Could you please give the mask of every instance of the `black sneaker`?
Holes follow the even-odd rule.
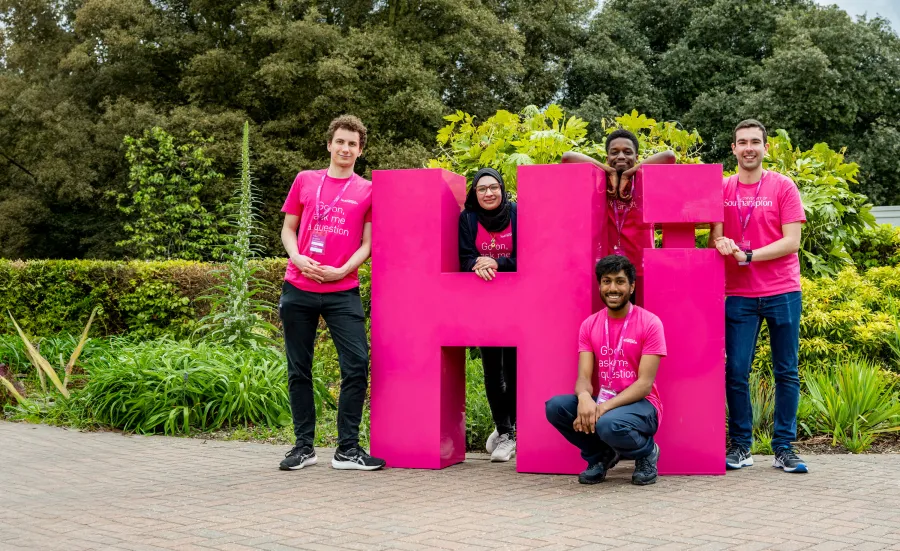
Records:
[[[604,481],[607,473],[607,470],[602,461],[589,466],[589,467],[578,475],[578,482],[582,484],[596,484]]]
[[[745,466],[753,466],[753,459],[749,449],[736,444],[731,444],[727,450],[726,455],[726,468],[733,470],[739,469]]]
[[[316,464],[317,462],[317,457],[312,446],[305,445],[303,446],[296,446],[285,454],[285,459],[281,461],[279,469],[283,470],[299,470],[306,466]]]
[[[774,461],[773,462],[773,467],[782,469],[786,472],[793,473],[808,473],[808,469],[804,461],[796,455],[792,448],[782,448],[776,452]]]
[[[603,464],[607,472],[613,468],[617,465],[620,459],[620,455],[613,450],[612,454],[602,459]]]
[[[332,460],[332,468],[342,470],[358,470],[371,471],[380,469],[385,466],[385,461],[371,456],[359,446],[345,450],[337,449]]]
[[[642,458],[635,459],[635,468],[632,477],[632,484],[639,485],[647,485],[655,483],[658,477],[658,472],[657,465],[660,454],[660,450],[657,444],[654,443],[654,447],[650,455]]]

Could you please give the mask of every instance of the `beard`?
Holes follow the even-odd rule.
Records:
[[[619,311],[628,306],[630,302],[631,293],[627,293],[622,295],[622,300],[620,304],[614,307],[609,304],[605,295],[601,297],[604,304],[607,308],[613,311]]]

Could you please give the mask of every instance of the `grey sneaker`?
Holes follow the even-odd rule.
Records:
[[[796,455],[796,453],[790,448],[782,448],[776,452],[773,463],[773,467],[782,469],[786,472],[793,473],[808,473],[808,469],[804,461]]]
[[[636,485],[647,485],[655,483],[658,477],[657,465],[660,454],[660,450],[657,444],[654,443],[654,447],[650,455],[635,460],[635,468],[632,477],[632,483]]]
[[[589,465],[587,469],[581,472],[578,477],[578,482],[581,484],[589,484],[589,485],[601,483],[605,480],[607,474],[607,470],[602,461],[593,465]]]
[[[516,450],[516,440],[512,435],[504,434],[499,437],[495,448],[491,455],[491,462],[506,462],[511,460],[515,456]]]
[[[332,461],[332,468],[340,470],[358,470],[371,471],[380,469],[385,466],[385,460],[372,457],[363,449],[359,447],[354,447],[343,451],[340,447],[335,452]]]
[[[753,458],[749,449],[733,443],[727,450],[726,455],[726,468],[733,470],[739,469],[745,466],[753,466]]]
[[[488,453],[491,454],[493,453],[497,445],[497,441],[499,438],[499,432],[495,429],[491,434],[487,440],[485,446]]]
[[[317,457],[313,448],[307,445],[296,446],[285,454],[285,459],[281,461],[279,469],[283,470],[298,470],[310,465],[317,464]]]

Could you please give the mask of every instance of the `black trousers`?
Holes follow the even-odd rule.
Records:
[[[316,421],[312,377],[312,369],[314,345],[320,315],[324,318],[337,350],[341,372],[341,387],[338,405],[338,445],[344,449],[358,445],[359,430],[367,391],[369,360],[364,313],[358,288],[330,293],[315,293],[301,290],[285,281],[279,304],[279,314],[283,323],[287,360],[288,390],[297,445],[313,445]]]
[[[516,348],[506,347],[480,347],[481,352],[487,398],[496,427],[499,434],[514,434],[516,421],[516,369],[517,363]]]

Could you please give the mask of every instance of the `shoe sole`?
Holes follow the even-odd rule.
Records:
[[[658,481],[658,476],[657,476],[652,479],[647,481],[640,481],[633,479],[632,480],[632,484],[641,486],[654,484]]]
[[[281,466],[279,468],[286,471],[291,470],[299,470],[307,466],[317,464],[317,455],[307,459],[300,463],[299,465],[291,467]]]
[[[369,466],[361,465],[355,462],[349,461],[339,461],[335,459],[332,459],[332,468],[339,470],[351,470],[372,471],[380,469],[384,466],[383,465]]]
[[[748,466],[753,466],[753,457],[749,457],[738,463],[730,463],[726,461],[726,468],[730,470],[737,470],[743,467]]]
[[[506,456],[494,457],[492,454],[491,461],[492,462],[507,462],[514,458],[516,454],[514,450],[510,455]]]
[[[790,473],[808,473],[808,469],[806,465],[802,463],[797,466],[793,468],[788,468],[783,465],[779,460],[775,459],[773,463],[773,468],[777,468],[781,469],[785,472]]]
[[[604,477],[597,480],[586,479],[579,477],[577,481],[581,484],[590,485],[598,484],[604,482],[604,481],[606,477],[604,475]]]

